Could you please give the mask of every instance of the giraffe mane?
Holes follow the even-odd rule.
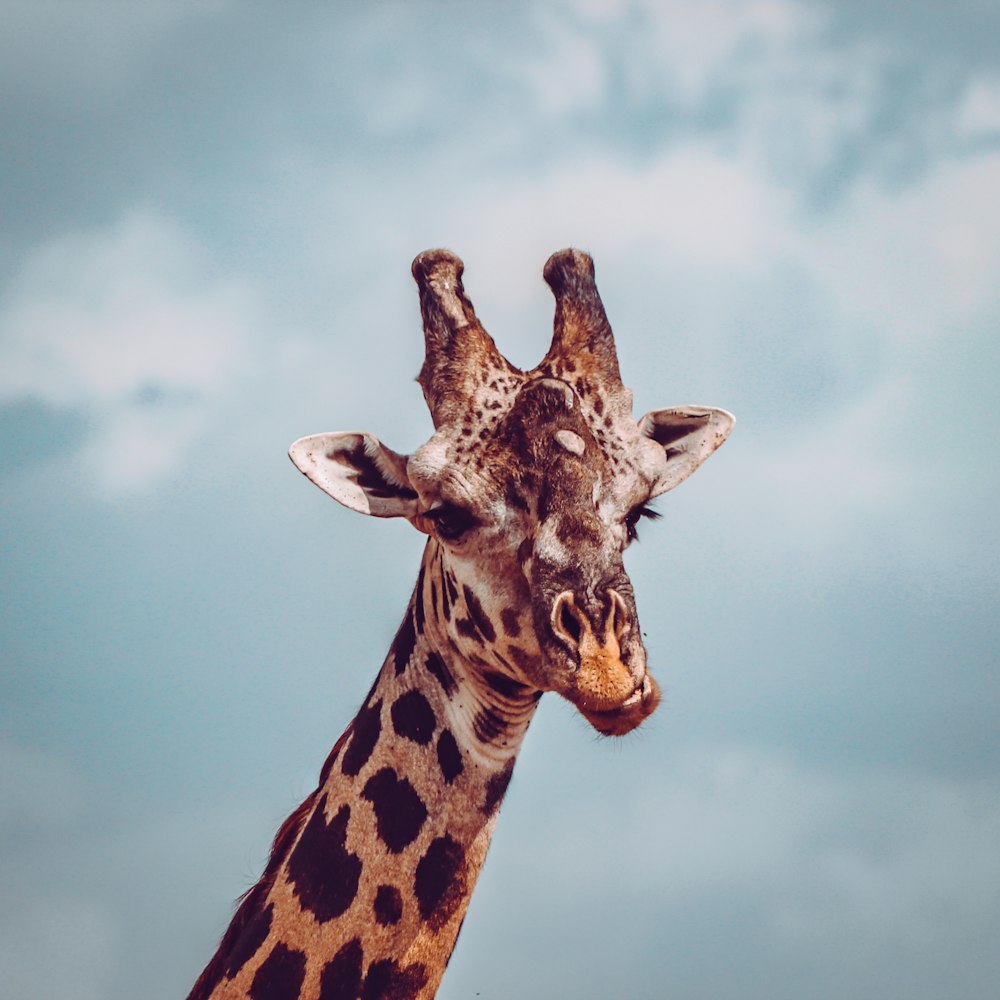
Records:
[[[260,878],[237,899],[237,909],[216,951],[195,984],[187,1000],[207,1000],[224,974],[226,964],[247,927],[260,910],[260,904],[272,888],[278,871],[290,853],[344,744],[354,729],[349,726],[337,741],[328,755],[321,770],[319,784],[293,811],[284,821],[274,837],[266,866]]]

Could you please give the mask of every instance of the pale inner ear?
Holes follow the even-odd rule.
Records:
[[[657,496],[675,487],[697,469],[727,438],[735,423],[735,416],[720,408],[697,406],[682,406],[653,411],[641,418],[638,424],[641,433],[660,444],[664,450],[665,465],[658,478],[651,496]]]
[[[345,506],[361,513],[381,517],[412,517],[417,511],[417,495],[410,484],[406,469],[408,459],[383,445],[375,436],[362,432],[331,432],[301,438],[290,447],[289,456],[299,470],[326,493]]]

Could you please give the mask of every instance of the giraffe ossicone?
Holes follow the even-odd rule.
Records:
[[[447,250],[420,253],[411,267],[419,289],[426,348],[419,380],[435,427],[430,439],[408,456],[393,451],[365,431],[318,434],[295,441],[289,455],[303,474],[344,506],[376,517],[404,517],[428,537],[410,604],[371,692],[322,767],[318,786],[278,831],[264,874],[246,895],[188,1000],[326,1000],[434,997],[451,954],[522,742],[543,691],[553,691],[570,700],[602,735],[623,735],[642,723],[660,703],[659,688],[648,671],[632,586],[621,559],[649,502],[687,478],[727,437],[735,421],[725,410],[703,406],[670,407],[633,419],[631,394],[621,380],[612,332],[596,287],[592,259],[576,249],[552,255],[542,271],[556,298],[553,340],[542,362],[526,373],[509,364],[482,326],[462,286],[463,262]]]

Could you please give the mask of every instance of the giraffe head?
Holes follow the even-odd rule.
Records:
[[[596,288],[591,257],[576,250],[559,251],[548,260],[543,273],[557,300],[552,343],[541,363],[526,373],[509,364],[480,324],[461,284],[463,263],[447,250],[431,250],[416,257],[412,270],[419,287],[427,354],[419,378],[436,432],[409,456],[397,454],[367,432],[317,434],[294,443],[289,454],[299,469],[333,498],[356,511],[381,517],[404,517],[431,538],[423,566],[438,577],[423,621],[475,668],[540,690],[553,690],[572,701],[600,733],[627,734],[657,708],[660,692],[647,667],[633,592],[622,558],[650,501],[683,481],[725,440],[735,421],[727,411],[703,406],[672,407],[633,419],[631,392],[621,381],[612,333]]]

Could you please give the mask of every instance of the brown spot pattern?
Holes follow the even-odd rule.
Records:
[[[519,636],[521,631],[518,612],[512,608],[504,608],[501,612],[501,623],[505,633],[508,637],[515,638]]]
[[[441,686],[445,694],[450,697],[456,688],[456,682],[448,667],[438,653],[432,651],[427,654],[425,662],[427,670],[433,675]]]
[[[485,612],[477,596],[468,586],[463,586],[463,593],[469,613],[479,632],[488,643],[494,642],[496,638],[495,630],[491,621]]]
[[[448,729],[444,729],[439,737],[436,748],[439,765],[446,784],[451,784],[460,775],[464,768],[461,752],[453,735]]]
[[[402,917],[403,906],[402,895],[397,887],[383,884],[378,886],[373,907],[376,921],[383,926],[395,925]]]
[[[346,849],[346,837],[351,808],[344,804],[328,824],[325,818],[326,795],[323,795],[306,824],[288,862],[288,876],[295,894],[303,907],[311,912],[319,922],[325,922],[340,916],[348,909],[356,896],[362,865],[360,857]]]
[[[251,1000],[298,1000],[305,974],[306,957],[304,952],[288,948],[284,943],[277,943],[269,955],[257,970],[248,992]]]
[[[326,964],[321,972],[319,1000],[356,1000],[361,989],[362,977],[363,951],[360,939],[354,938],[343,945],[331,961]]]
[[[273,914],[273,904],[269,904],[252,919],[236,942],[226,959],[224,974],[229,979],[235,978],[249,959],[253,957],[264,943],[268,936],[270,930]]]
[[[351,739],[342,759],[341,769],[344,774],[351,777],[356,777],[370,757],[378,740],[381,729],[381,716],[382,703],[381,698],[369,707],[362,707],[351,726]]]
[[[392,706],[390,713],[394,729],[397,734],[420,745],[428,745],[433,735],[437,721],[433,709],[425,696],[417,690],[410,690],[399,697]]]
[[[417,837],[427,817],[427,809],[411,783],[405,778],[399,778],[393,768],[387,767],[380,770],[367,781],[362,796],[372,804],[375,812],[378,836],[392,853],[399,853]]]
[[[482,811],[487,815],[491,815],[499,808],[510,782],[514,767],[514,761],[512,758],[502,769],[491,777],[487,783],[486,795]]]
[[[433,840],[417,866],[415,874],[414,887],[418,908],[422,918],[436,931],[446,924],[466,894],[466,883],[465,855],[463,848],[448,834]]]
[[[393,959],[382,959],[372,963],[368,970],[361,992],[361,1000],[413,1000],[427,981],[427,973],[424,964],[415,963],[402,967]]]
[[[413,651],[416,641],[416,631],[413,616],[408,609],[394,639],[391,647],[397,676],[405,670]]]

